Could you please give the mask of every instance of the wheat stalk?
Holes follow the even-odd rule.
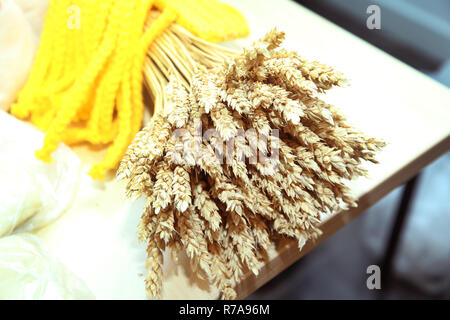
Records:
[[[240,54],[221,49],[199,40],[174,25],[160,44],[159,54],[170,51],[170,42],[192,46],[188,51],[180,49],[178,59],[186,59],[183,68],[177,68],[178,76],[173,76],[169,70],[160,70],[159,83],[149,81],[150,91],[165,90],[167,105],[155,107],[156,115],[148,126],[138,135],[126,154],[118,173],[129,180],[128,192],[146,194],[149,202],[141,220],[140,237],[149,242],[149,258],[156,260],[150,263],[146,285],[152,297],[161,292],[161,260],[159,253],[168,246],[173,252],[184,251],[188,257],[193,270],[221,290],[222,298],[229,299],[237,297],[232,286],[248,272],[257,274],[272,245],[281,239],[295,239],[300,250],[307,241],[313,241],[321,234],[320,223],[322,215],[356,205],[346,182],[367,173],[360,166],[363,161],[376,162],[375,153],[385,145],[376,139],[367,137],[347,124],[344,116],[333,106],[326,103],[320,95],[334,86],[344,85],[345,81],[341,74],[318,62],[309,62],[296,53],[278,49],[285,35],[274,30]],[[186,135],[178,143],[171,133],[179,129],[185,129]],[[156,56],[148,66],[153,68],[166,58]],[[201,135],[211,129],[218,133],[207,138]],[[184,157],[178,154],[188,146]],[[268,157],[276,151],[279,157]],[[204,66],[198,66],[200,61],[206,61]],[[272,135],[278,129],[279,136]]]

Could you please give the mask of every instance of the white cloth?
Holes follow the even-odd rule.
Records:
[[[78,187],[81,168],[81,161],[69,148],[61,144],[53,154],[53,163],[44,163],[36,159],[34,151],[41,147],[44,135],[29,124],[20,121],[0,110],[0,237],[8,234],[16,230],[27,231],[42,227],[58,218],[72,203]]]
[[[31,67],[38,44],[46,10],[48,5],[48,0],[0,0],[0,109],[7,110],[17,97],[18,93],[25,83]]]
[[[30,234],[21,234],[0,238],[0,300],[9,299],[41,300],[46,299],[58,300],[65,299],[94,299],[94,296],[84,282],[78,278],[60,262],[50,255],[39,238]]]

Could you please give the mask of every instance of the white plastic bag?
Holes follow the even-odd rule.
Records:
[[[38,40],[40,36],[42,30],[45,14],[47,10],[49,0],[12,0],[21,9],[25,17],[30,24],[36,38]]]
[[[18,93],[25,83],[29,73],[39,41],[39,37],[43,23],[45,12],[48,4],[46,0],[0,0],[0,109],[7,110],[17,97]]]
[[[21,234],[0,238],[0,299],[31,299],[35,300],[40,299],[94,299],[94,296],[84,282],[78,278],[71,272],[60,262],[50,255],[43,245],[39,238],[30,234]]]
[[[15,230],[22,231],[29,231],[43,226],[55,220],[70,206],[75,196],[79,182],[81,166],[81,161],[70,149],[62,144],[53,154],[53,163],[44,163],[36,159],[34,151],[41,147],[44,135],[32,126],[16,119],[0,110],[0,237],[9,234]]]

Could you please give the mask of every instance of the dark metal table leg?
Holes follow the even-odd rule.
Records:
[[[396,215],[390,235],[386,247],[384,258],[380,267],[381,273],[382,290],[384,293],[386,289],[388,289],[392,279],[392,269],[395,256],[403,229],[405,225],[406,219],[410,209],[419,177],[419,173],[406,183]]]

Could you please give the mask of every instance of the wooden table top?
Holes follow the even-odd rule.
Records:
[[[270,253],[270,258],[257,277],[249,275],[237,286],[238,298],[244,298],[271,279],[395,188],[414,176],[425,166],[450,149],[450,90],[371,45],[306,9],[290,1],[227,0],[246,16],[252,32],[249,38],[226,43],[228,47],[237,48],[247,45],[263,35],[273,27],[286,32],[285,48],[297,51],[307,58],[318,60],[335,67],[351,80],[351,87],[335,89],[327,94],[327,101],[341,108],[353,125],[368,134],[385,140],[388,144],[378,157],[380,165],[365,164],[371,178],[361,178],[352,183],[352,188],[358,199],[358,207],[348,211],[336,213],[322,222],[323,235],[316,243],[309,242],[300,253],[295,244],[287,243]],[[51,225],[36,232],[67,267],[86,282],[98,299],[145,299],[144,278],[145,247],[137,241],[136,230],[143,204],[143,200],[131,201],[124,196],[124,183],[112,179],[104,183],[94,182],[84,174],[79,192],[71,209],[61,218]],[[163,299],[215,299],[219,296],[218,290],[195,278],[184,264],[176,265],[167,257],[164,267]],[[88,163],[102,155],[78,148],[77,153]]]

